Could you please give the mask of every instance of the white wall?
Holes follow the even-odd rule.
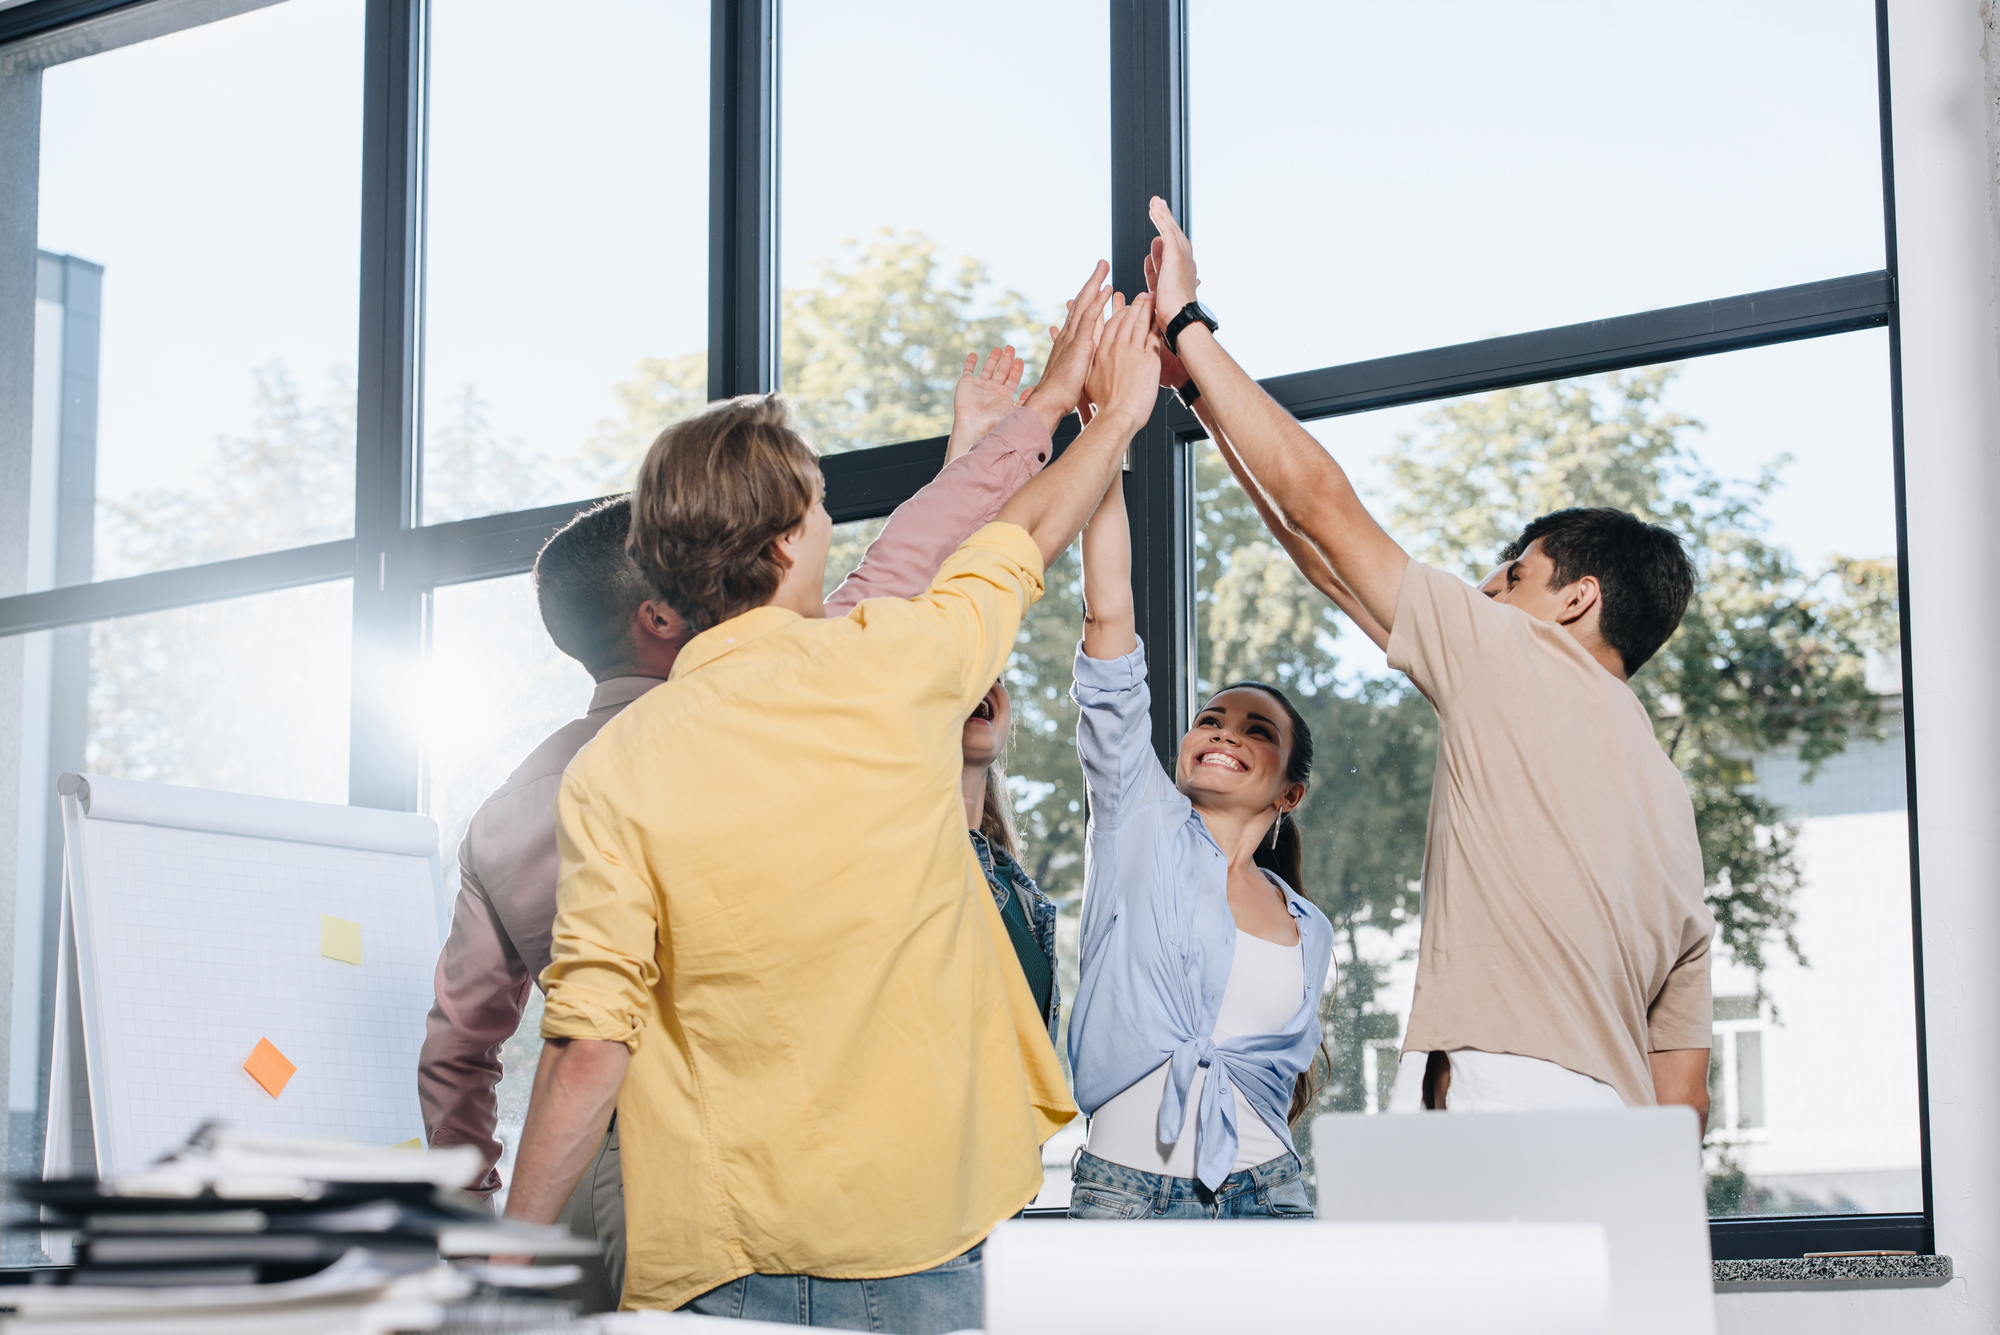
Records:
[[[1910,702],[1916,762],[1931,1129],[1938,1251],[1953,1256],[1957,1277],[1945,1288],[1721,1295],[1718,1304],[1722,1331],[1843,1335],[1889,1331],[2000,1332],[2000,1024],[2000,714],[1992,683],[2000,667],[2000,521],[2000,336],[1996,336],[1996,175],[1995,30],[1980,0],[1889,0],[1893,134],[1900,285],[1913,663]]]

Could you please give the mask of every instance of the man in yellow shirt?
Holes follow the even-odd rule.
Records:
[[[1002,669],[1047,564],[1072,540],[1108,485],[1157,394],[1157,341],[1145,301],[1101,324],[1101,265],[1057,340],[1037,400],[1075,403],[1094,350],[1109,400],[1075,442],[951,557],[919,598],[866,600],[838,621],[817,614],[830,528],[816,459],[778,396],[740,398],[666,429],[641,468],[630,543],[636,561],[693,632],[668,682],[628,708],[571,764],[558,800],[563,865],[538,1073],[508,1214],[552,1221],[618,1107],[630,1238],[625,1305],[924,1334],[980,1324],[978,1247],[992,1225],[1032,1201],[1042,1177],[1037,1145],[1076,1114],[1055,1055],[963,832],[961,725]]]

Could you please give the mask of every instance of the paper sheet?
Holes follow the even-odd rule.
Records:
[[[321,932],[320,952],[322,956],[358,966],[363,964],[361,927],[359,923],[325,914],[320,916]]]

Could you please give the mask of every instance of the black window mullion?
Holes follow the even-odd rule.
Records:
[[[1149,201],[1155,194],[1165,199],[1184,223],[1188,220],[1187,0],[1112,0],[1110,15],[1112,214],[1112,276],[1114,288],[1130,297],[1144,291],[1143,263],[1155,232],[1149,216]],[[1125,486],[1133,540],[1133,576],[1137,629],[1146,646],[1150,678],[1157,684],[1153,697],[1154,744],[1169,765],[1188,724],[1195,663],[1191,448],[1171,427],[1165,407],[1159,406],[1134,441]]]
[[[420,145],[422,0],[367,0],[363,126],[363,203],[357,399],[352,698],[350,722],[349,801],[356,805],[414,811],[419,798],[419,747],[404,720],[400,695],[422,649],[422,611],[429,573],[417,568],[410,536],[417,499],[417,443],[415,439],[416,325]]]
[[[718,399],[771,390],[778,384],[777,258],[778,184],[778,17],[776,0],[711,0],[711,51],[709,301],[709,398]]]

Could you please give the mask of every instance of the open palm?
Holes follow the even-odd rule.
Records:
[[[963,371],[954,388],[952,430],[947,452],[947,461],[963,454],[1000,423],[1016,406],[1016,396],[1025,365],[1015,354],[1015,349],[1011,345],[990,350],[982,366],[976,353],[967,355]]]

